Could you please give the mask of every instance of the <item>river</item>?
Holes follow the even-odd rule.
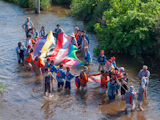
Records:
[[[118,96],[114,102],[109,102],[107,97],[102,97],[99,93],[99,85],[95,83],[89,83],[87,93],[83,94],[76,92],[74,82],[73,80],[72,85],[72,89],[70,93],[66,93],[65,91],[57,92],[55,83],[54,98],[49,101],[43,98],[43,91],[41,88],[41,84],[35,79],[37,79],[33,73],[25,71],[21,65],[18,65],[15,50],[16,46],[19,41],[25,41],[25,34],[21,26],[24,22],[26,17],[30,16],[35,26],[39,31],[41,26],[44,25],[47,32],[54,29],[57,23],[60,23],[66,34],[71,34],[73,31],[75,26],[79,25],[82,30],[84,27],[83,22],[75,20],[72,17],[64,16],[60,14],[54,10],[54,12],[48,11],[43,12],[39,15],[35,15],[33,11],[27,11],[15,5],[1,1],[0,2],[0,67],[0,82],[5,85],[5,90],[3,99],[0,103],[0,120],[113,120],[160,120],[160,94],[159,96],[160,90],[160,79],[159,71],[155,71],[151,69],[151,76],[150,83],[148,89],[148,97],[147,101],[143,105],[145,111],[141,112],[137,110],[133,112],[126,115],[123,111],[125,106],[124,102]],[[138,72],[141,67],[137,62],[129,58],[118,58],[118,66],[124,66],[126,70],[129,75],[129,84],[134,86],[138,89],[138,82],[137,76]],[[95,35],[89,34],[90,39],[91,43],[90,47],[90,51],[94,51],[93,50],[97,44],[96,37]],[[97,69],[96,65],[91,67],[91,71],[96,73]],[[79,72],[77,69],[71,71],[75,73]],[[53,9],[59,10],[57,7]],[[61,10],[61,12],[65,12],[65,10]]]

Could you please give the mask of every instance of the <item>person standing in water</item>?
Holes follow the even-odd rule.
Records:
[[[149,82],[150,72],[148,69],[149,68],[145,65],[143,65],[143,67],[139,72],[138,76],[141,81],[143,77],[145,77],[147,81],[146,83],[146,87],[147,86]]]
[[[88,47],[87,47],[85,48],[84,49],[84,56],[85,64],[88,66],[92,61],[91,55],[88,49]]]
[[[97,59],[97,60],[99,64],[99,71],[104,70],[104,66],[106,63],[106,56],[104,54],[104,50],[102,50],[101,49],[100,54]]]
[[[144,100],[145,96],[145,89],[146,85],[145,87],[146,82],[147,82],[145,77],[141,78],[143,79],[141,83],[140,84],[137,95],[138,97],[137,98],[138,104],[138,108],[142,111],[143,111],[142,104]]]
[[[52,92],[52,87],[51,82],[52,84],[51,78],[55,78],[54,77],[51,72],[50,72],[48,68],[46,68],[45,71],[44,80],[45,78],[45,89],[44,93],[46,97],[49,92],[49,97],[52,97],[52,94],[51,96]]]
[[[39,37],[43,37],[42,38],[46,36],[45,28],[46,27],[42,26],[40,32],[39,33]]]
[[[86,91],[87,89],[88,77],[86,73],[88,69],[87,65],[86,67],[85,65],[84,67],[80,74],[80,87],[82,91]]]
[[[62,32],[64,32],[62,28],[60,28],[60,24],[57,24],[57,27],[54,31],[54,35],[56,38],[57,40],[58,38],[58,34]]]
[[[16,50],[18,61],[18,63],[23,63],[24,61],[24,56],[26,49],[22,44],[21,42],[18,42],[18,48],[17,46]]]
[[[134,91],[134,87],[132,86],[130,86],[130,90],[126,92],[125,98],[126,102],[126,105],[125,112],[128,113],[128,109],[131,108],[131,111],[135,110],[136,105],[135,104],[135,99],[136,93]]]
[[[61,63],[59,68],[57,70],[57,74],[56,78],[58,82],[58,88],[59,90],[63,89],[65,76],[65,71],[63,69],[63,64]]]
[[[27,16],[26,21],[22,26],[22,27],[25,31],[26,33],[26,37],[27,37],[29,30],[29,29],[34,28],[34,25],[30,19],[30,17],[28,17]]]
[[[70,71],[70,67],[66,67],[66,71],[67,69],[65,76],[65,81],[66,79],[65,84],[65,88],[66,90],[70,90],[71,88],[71,79],[75,77]]]

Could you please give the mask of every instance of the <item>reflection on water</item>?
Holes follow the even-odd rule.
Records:
[[[160,84],[159,71],[152,71],[152,78],[151,78],[148,90],[148,100],[144,103],[144,107],[145,111],[143,112],[136,111],[127,115],[123,111],[125,106],[125,102],[121,101],[118,96],[114,102],[109,102],[107,97],[99,94],[99,85],[94,83],[89,83],[87,93],[83,93],[75,90],[74,80],[72,83],[72,89],[69,93],[64,91],[58,92],[56,88],[57,84],[55,81],[54,86],[54,95],[52,99],[48,99],[43,97],[43,84],[41,84],[43,77],[39,78],[35,77],[34,73],[25,71],[22,66],[17,64],[15,49],[18,41],[25,41],[25,34],[21,27],[24,22],[26,16],[30,16],[38,31],[43,24],[46,28],[47,32],[54,29],[57,23],[61,24],[66,34],[72,34],[75,25],[79,25],[81,29],[84,28],[82,21],[77,21],[70,17],[66,17],[58,13],[67,13],[70,11],[64,9],[60,10],[57,6],[53,11],[46,11],[39,15],[34,15],[32,11],[26,11],[14,5],[10,4],[0,1],[0,29],[1,27],[0,36],[0,69],[1,67],[0,76],[0,81],[8,85],[7,91],[5,92],[4,101],[0,105],[0,119],[7,120],[48,120],[68,120],[66,119],[75,120],[107,120],[111,119],[118,120],[158,120],[159,116],[160,106],[159,107],[160,99],[159,93],[160,89],[159,84]],[[140,65],[136,63],[137,62],[128,58],[118,58],[118,66],[124,66],[129,75],[130,84],[134,84],[135,87],[138,88],[138,82],[137,75]],[[94,51],[93,50],[97,44],[95,35],[89,34],[91,40],[90,51]],[[97,65],[89,67],[91,72],[97,72]],[[79,73],[79,69],[75,69],[71,71],[77,74]]]

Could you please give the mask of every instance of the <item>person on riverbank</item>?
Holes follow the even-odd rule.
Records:
[[[57,27],[54,31],[54,35],[56,38],[57,40],[58,38],[58,34],[62,32],[64,32],[62,28],[60,28],[60,24],[57,24]]]
[[[45,89],[44,93],[46,97],[49,92],[49,97],[52,97],[52,94],[51,96],[52,92],[52,84],[51,86],[52,81],[51,78],[55,78],[54,77],[51,72],[50,72],[48,68],[46,68],[45,71],[44,80],[45,78]]]
[[[108,81],[108,97],[110,101],[111,101],[115,100],[116,92],[119,88],[119,86],[120,88],[119,83],[117,79],[114,79],[110,77],[111,78],[109,83]]]
[[[74,32],[75,37],[78,42],[79,36],[79,28],[80,27],[76,26]]]
[[[135,99],[136,93],[134,91],[134,87],[132,86],[131,85],[129,91],[127,91],[125,97],[126,105],[125,112],[128,113],[128,109],[131,108],[131,111],[135,110],[136,105],[135,104]]]
[[[24,58],[24,65],[26,69],[31,70],[32,66],[31,62],[33,61],[33,55],[32,57],[33,49],[32,50],[31,45],[28,45],[28,47],[25,53]]]
[[[100,54],[97,59],[97,60],[99,64],[99,70],[98,68],[99,71],[104,70],[104,66],[106,63],[106,56],[104,54],[104,50],[102,50],[101,49]]]
[[[22,26],[22,27],[25,31],[26,33],[26,37],[27,37],[29,30],[30,29],[34,27],[34,25],[30,19],[30,17],[28,17],[27,16],[26,21]]]
[[[57,69],[57,73],[56,78],[58,82],[58,88],[59,90],[63,89],[65,76],[65,71],[63,69],[63,64],[61,63],[59,68]]]
[[[101,73],[101,78],[100,89],[100,93],[102,93],[102,94],[106,93],[106,91],[108,87],[108,85],[107,85],[110,80],[109,74],[108,76],[104,70],[102,70]]]
[[[85,48],[84,49],[84,56],[85,64],[88,66],[92,61],[91,55],[88,49],[88,47],[87,47]]]
[[[26,49],[23,45],[22,42],[18,42],[18,48],[17,46],[16,50],[18,61],[18,63],[23,63],[24,61],[24,56]]]
[[[145,77],[141,78],[144,79],[142,81],[144,82],[141,82],[141,83],[138,90],[137,96],[138,108],[142,111],[143,111],[142,104],[144,100],[145,96],[145,91],[146,85],[145,87],[146,82],[146,78]]]
[[[66,90],[70,90],[71,88],[71,78],[72,80],[75,76],[70,72],[70,67],[66,67],[66,71],[67,70],[65,74],[65,81],[66,79],[65,84],[65,88]]]
[[[46,36],[45,28],[46,27],[42,26],[40,32],[39,33],[39,37],[43,37],[42,38]]]
[[[85,65],[83,69],[80,73],[80,78],[79,76],[80,80],[80,87],[82,91],[86,91],[87,89],[88,77],[86,73],[88,69],[87,65],[86,67]]]

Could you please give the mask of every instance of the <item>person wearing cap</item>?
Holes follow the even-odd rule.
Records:
[[[110,76],[110,81],[108,83],[108,97],[110,101],[115,100],[116,92],[119,88],[120,87],[119,84],[118,80],[116,79],[111,78],[111,74]]]
[[[69,35],[71,36],[71,44],[72,44],[78,47],[77,40],[76,42],[75,35],[73,34]]]
[[[92,60],[90,52],[89,51],[87,46],[85,49],[84,47],[84,56],[85,64],[88,65],[92,62]]]
[[[24,60],[24,67],[25,65],[26,69],[31,70],[32,66],[31,62],[33,61],[33,55],[32,57],[33,49],[32,50],[30,45],[28,45],[28,47],[25,53]]]
[[[88,42],[88,45],[90,43],[89,38],[84,29],[82,32],[82,34]]]
[[[132,112],[135,108],[135,100],[136,92],[134,92],[134,86],[130,86],[129,91],[126,91],[125,99],[126,103],[126,105],[125,112],[128,113],[128,109],[131,108]]]
[[[39,33],[39,37],[43,38],[44,37],[46,36],[45,28],[46,27],[42,26],[40,32]]]
[[[60,28],[60,24],[57,24],[57,27],[54,31],[54,35],[56,38],[57,40],[58,38],[58,34],[62,32],[64,32],[62,28]]]
[[[66,79],[65,84],[65,88],[66,90],[70,90],[71,88],[71,78],[72,80],[75,76],[70,72],[70,67],[66,67],[66,71],[67,70],[65,74],[65,81]]]
[[[21,42],[18,42],[18,48],[17,46],[16,50],[18,61],[18,63],[23,63],[24,61],[24,56],[26,49]]]
[[[142,111],[143,111],[142,104],[144,100],[145,96],[145,91],[146,85],[145,87],[146,82],[147,82],[145,77],[141,78],[143,79],[143,82],[141,82],[138,90],[137,96],[138,108]]]
[[[108,87],[107,85],[110,80],[110,78],[108,74],[107,76],[104,70],[102,70],[101,73],[101,78],[100,89],[100,93],[106,93],[106,91]]]
[[[44,65],[42,63],[42,59],[40,57],[41,53],[39,53],[38,56],[36,56],[33,62],[33,68],[34,70],[36,75],[42,75],[42,68],[44,68]]]
[[[102,50],[101,49],[100,54],[97,59],[97,60],[99,64],[99,71],[104,70],[104,64],[105,66],[107,59],[106,61],[106,56],[104,54],[104,50]]]
[[[80,81],[80,86],[81,90],[85,91],[86,90],[87,90],[88,77],[86,73],[88,69],[87,65],[86,67],[85,65],[83,69],[80,73],[80,77],[79,75]]]
[[[63,65],[62,62],[57,70],[57,73],[56,78],[58,82],[58,87],[57,85],[58,89],[63,89],[65,76],[65,71],[63,69]]]
[[[34,27],[34,26],[31,20],[30,21],[30,17],[28,17],[27,16],[26,21],[22,26],[22,27],[25,31],[26,33],[26,37],[27,37],[29,30],[29,29]]]
[[[146,77],[147,83],[146,81],[146,86],[147,86],[149,82],[150,72],[148,69],[149,68],[145,65],[144,64],[142,70],[140,70],[138,76],[141,81],[143,77]]]

